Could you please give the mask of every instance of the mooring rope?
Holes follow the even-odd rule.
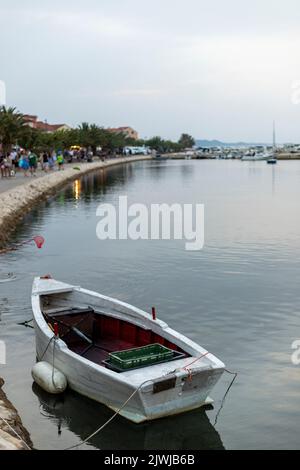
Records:
[[[86,438],[81,442],[77,444],[64,449],[62,450],[71,450],[79,447],[83,445],[99,433],[112,421],[117,417],[122,410],[135,395],[147,382],[152,382],[157,379],[152,379],[146,381],[139,385],[139,387],[131,394],[117,411],[102,425],[95,431]],[[226,396],[228,395],[229,391],[233,384],[238,374],[227,369],[223,370],[229,374],[234,375],[234,377],[226,391],[222,400],[221,405],[218,411],[216,416],[214,425],[216,425],[218,418],[223,407],[225,402]],[[210,352],[206,352],[194,360],[182,369],[186,369],[188,373],[189,371],[188,366],[196,362],[202,358],[207,356]]]
[[[56,386],[54,378],[55,370],[55,350],[57,338],[55,335],[54,337],[53,353],[52,358],[52,382],[54,386],[58,391],[59,389],[60,388]]]
[[[238,375],[238,373],[237,372],[233,372],[227,369],[224,370],[227,374],[234,375],[234,376],[227,389],[224,395],[219,409],[216,415],[214,423],[214,427],[216,425],[220,414],[225,402],[226,397],[228,394],[234,382]]]
[[[25,240],[20,242],[16,242],[10,246],[4,248],[0,250],[0,254],[4,254],[15,251],[24,246],[34,241],[38,249],[41,249],[45,241],[45,240],[42,236],[38,235],[28,240]]]
[[[149,380],[148,378],[148,380],[139,385],[140,386],[136,389],[134,391],[126,400],[118,410],[102,425],[94,432],[78,444],[72,446],[64,449],[62,450],[72,450],[72,449],[80,447],[100,432],[112,421],[117,417],[122,410],[141,388],[142,387],[149,382],[152,383],[154,379]]]
[[[5,283],[15,281],[17,278],[17,276],[12,273],[7,273],[5,278],[0,278],[0,283]]]
[[[39,362],[41,362],[43,359],[51,343],[55,337],[55,335],[53,335],[49,341],[45,350],[41,357]]]
[[[22,326],[23,326],[34,329],[34,326],[30,325],[30,324],[33,320],[33,318],[29,319],[31,320],[27,320],[23,322],[19,323],[17,323],[17,325]]]
[[[52,382],[55,388],[59,389],[56,385],[54,378],[55,374],[55,350],[57,338],[55,334],[54,334],[49,341],[46,348],[39,361],[37,362],[41,362],[43,359],[52,341],[54,340],[54,342],[52,354]]]
[[[189,371],[187,370],[189,370],[188,367],[198,361],[204,357],[205,357],[209,354],[211,354],[208,351],[207,352],[198,357],[188,364],[181,369]]]
[[[129,397],[122,405],[103,425],[90,435],[81,442],[78,444],[72,446],[65,449],[63,450],[71,450],[75,448],[77,448],[83,445],[92,438],[100,432],[114,419],[118,416],[121,411],[134,396],[145,383],[149,382],[149,380],[147,380],[147,381],[141,384]]]
[[[18,438],[19,440],[23,442],[23,444],[28,448],[26,449],[31,450],[31,448],[22,438],[9,423],[7,420],[0,416],[0,418],[11,430]]]

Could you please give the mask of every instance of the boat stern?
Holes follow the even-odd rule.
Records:
[[[121,410],[120,414],[126,418],[137,423],[183,413],[204,406],[210,405],[214,402],[210,397],[210,393],[223,374],[225,367],[223,363],[213,356],[213,360],[202,366],[186,368],[181,367],[168,373],[161,374],[161,376],[152,379],[146,380],[139,385],[137,391],[137,395],[134,400]]]

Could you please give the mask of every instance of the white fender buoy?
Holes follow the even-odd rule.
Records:
[[[61,372],[55,368],[53,369],[52,365],[46,362],[39,362],[34,365],[31,372],[34,380],[42,389],[51,394],[56,394],[63,393],[67,386],[67,380],[65,375]]]

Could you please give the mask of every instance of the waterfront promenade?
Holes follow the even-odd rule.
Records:
[[[68,163],[64,164],[64,170],[58,170],[57,167],[51,171],[49,170],[46,172],[41,169],[39,165],[34,176],[31,176],[29,172],[27,177],[24,177],[24,172],[20,169],[18,169],[15,176],[9,177],[0,178],[0,194],[13,189],[19,186],[26,184],[31,183],[40,178],[45,177],[56,174],[64,173],[66,171],[75,168],[83,168],[83,165],[87,165],[87,168],[89,168],[94,164],[106,164],[110,162],[116,163],[120,161],[120,157],[115,157],[117,158],[108,159],[103,162],[97,159],[92,163],[87,163],[74,161],[73,163]],[[0,197],[0,203],[1,201],[1,195]]]

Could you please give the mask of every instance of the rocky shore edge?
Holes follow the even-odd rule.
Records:
[[[4,384],[4,380],[0,378],[0,450],[30,450],[33,446],[28,431],[24,427],[21,419],[16,409],[8,399],[2,389]]]

